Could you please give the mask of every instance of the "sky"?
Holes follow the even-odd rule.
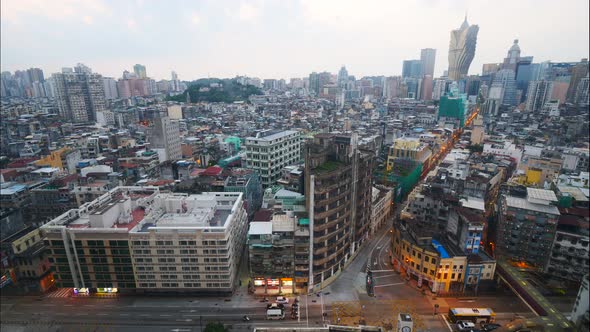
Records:
[[[535,63],[550,60],[558,62],[577,61],[588,56],[589,34],[589,0],[583,0],[447,0],[192,0],[2,0],[0,15],[0,65],[2,72],[37,67],[44,69],[45,76],[82,62],[104,76],[119,78],[124,70],[132,71],[136,62],[147,66],[147,75],[157,80],[169,78],[173,69],[182,81],[204,77],[232,77],[239,75],[267,78],[307,77],[311,71],[337,72],[343,64],[357,78],[372,75],[400,76],[403,59],[419,59],[421,48],[437,49],[435,76],[441,75],[448,65],[447,56],[451,30],[460,26],[467,11],[468,23],[479,25],[476,53],[469,74],[481,73],[482,64],[502,61],[515,38],[520,40],[521,56],[534,56]]]

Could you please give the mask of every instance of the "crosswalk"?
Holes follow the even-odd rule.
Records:
[[[70,297],[73,291],[73,288],[59,288],[46,295],[46,297],[59,298],[63,298]]]

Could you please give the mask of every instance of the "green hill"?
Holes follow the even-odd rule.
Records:
[[[172,101],[185,102],[187,99],[186,94],[189,93],[191,102],[222,102],[231,103],[235,101],[247,101],[249,96],[254,94],[258,95],[262,94],[262,91],[256,87],[251,85],[242,85],[234,80],[224,79],[200,79],[191,83],[186,91],[179,95],[169,97],[166,99]],[[222,85],[219,87],[209,87],[214,82]]]

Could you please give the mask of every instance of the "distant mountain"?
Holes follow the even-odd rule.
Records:
[[[231,103],[237,101],[247,101],[250,95],[261,95],[262,91],[258,88],[252,85],[243,85],[232,79],[200,79],[192,82],[189,86],[186,91],[179,95],[168,97],[166,100],[182,102],[186,102],[187,98],[185,94],[190,93],[190,102],[222,102]]]

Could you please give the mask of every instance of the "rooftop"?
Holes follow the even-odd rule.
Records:
[[[529,210],[544,213],[552,214],[556,215],[560,215],[559,211],[557,207],[552,205],[539,204],[535,203],[523,198],[512,196],[506,196],[506,202],[507,206],[515,208]]]
[[[271,235],[272,233],[273,227],[272,223],[268,222],[251,222],[250,225],[249,232],[248,230],[248,235]]]

